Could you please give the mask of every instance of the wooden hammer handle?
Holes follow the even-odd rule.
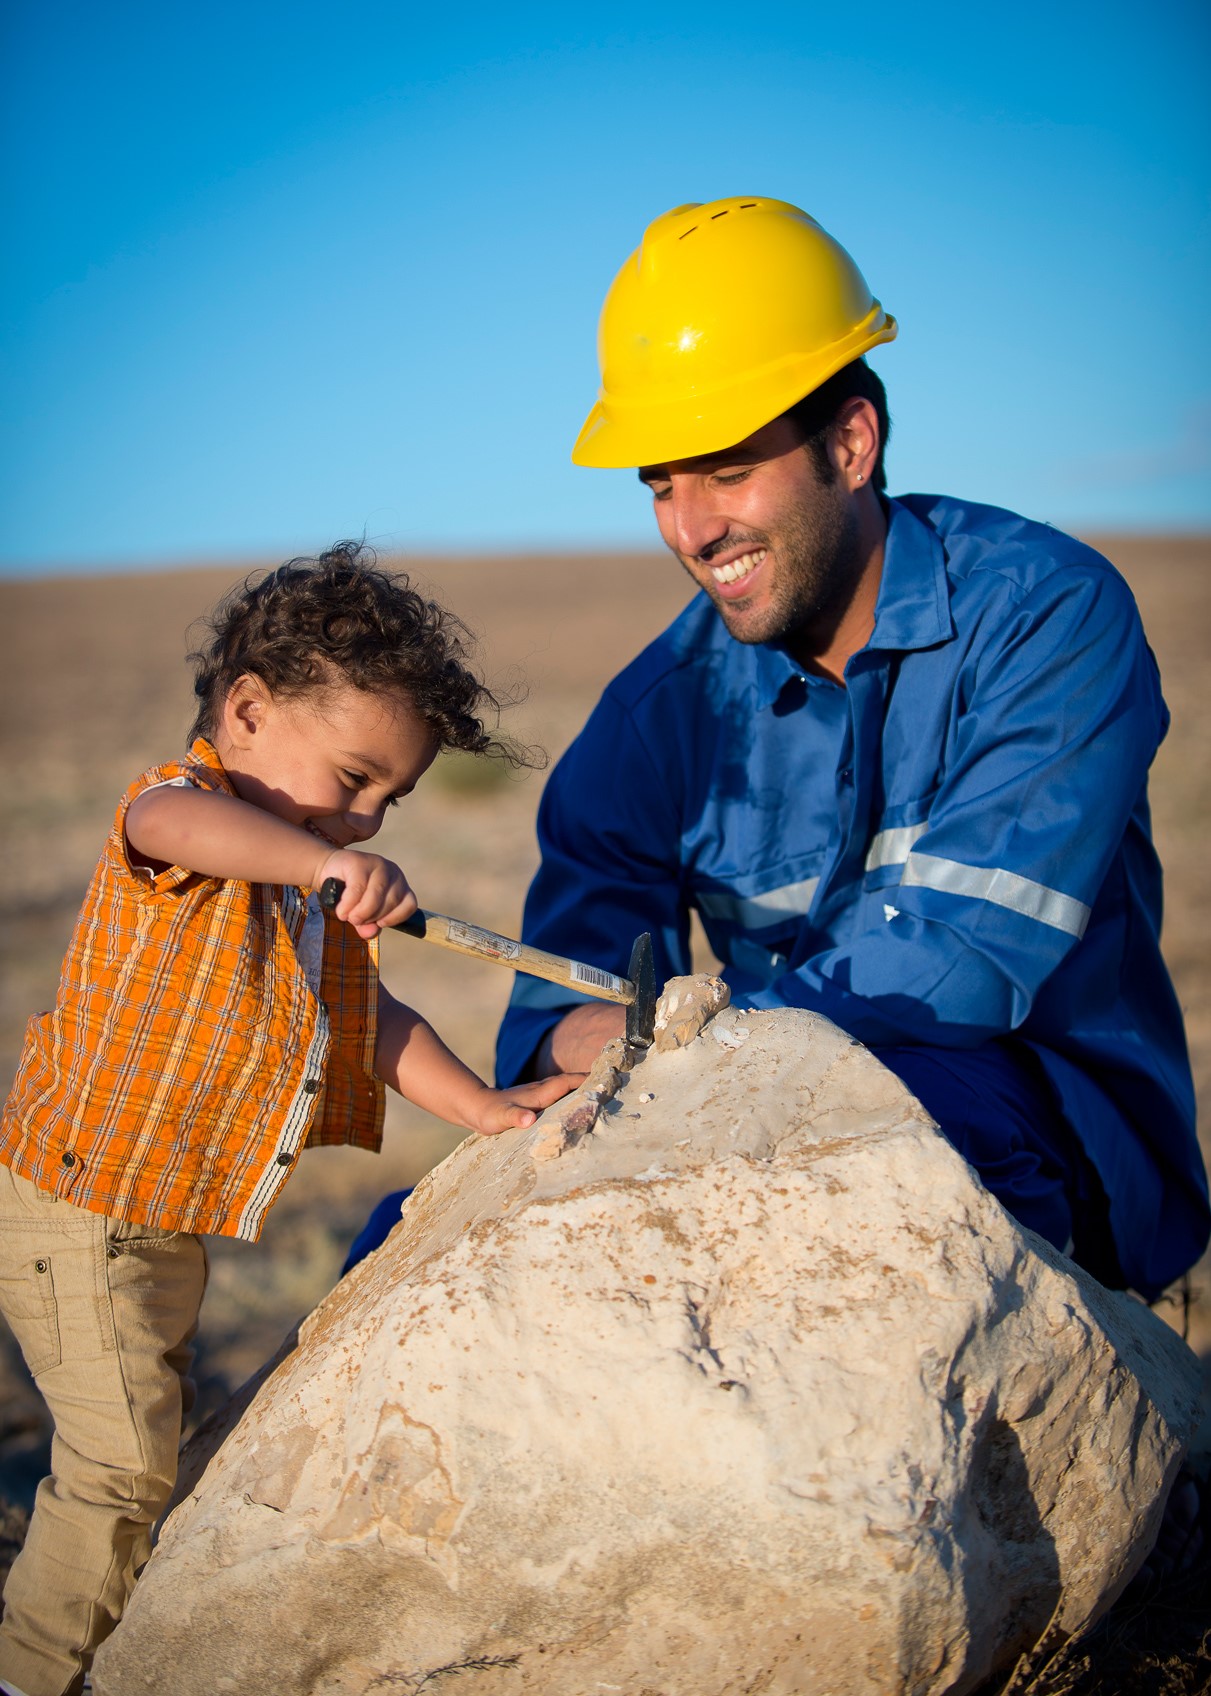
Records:
[[[494,962],[522,972],[575,989],[591,996],[628,1006],[636,1000],[636,989],[632,981],[584,963],[557,956],[447,915],[420,909],[413,916],[391,928],[465,955]],[[335,909],[345,886],[336,878],[326,880],[319,894],[322,906]]]

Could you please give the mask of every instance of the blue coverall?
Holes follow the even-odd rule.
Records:
[[[550,778],[538,818],[542,863],[528,897],[523,934],[529,943],[621,972],[636,933],[651,930],[658,979],[690,970],[689,913],[696,908],[738,1005],[810,1007],[877,1051],[932,1107],[926,1073],[946,1074],[970,1096],[998,1100],[1017,1126],[1043,1120],[1042,1145],[1073,1193],[1092,1180],[1125,1282],[1151,1298],[1199,1256],[1211,1222],[1181,1015],[1160,953],[1161,873],[1151,840],[1145,779],[1169,719],[1132,595],[1108,561],[1072,538],[1003,510],[914,494],[887,502],[889,526],[873,636],[846,666],[844,687],[804,672],[782,647],[736,643],[704,594],[617,677]],[[497,1078],[505,1085],[522,1076],[546,1031],[582,996],[520,975],[499,1036]]]

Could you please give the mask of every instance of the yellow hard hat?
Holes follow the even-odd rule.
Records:
[[[875,345],[895,338],[898,325],[873,297],[850,255],[805,212],[786,202],[749,196],[678,207],[654,221],[611,285],[600,319],[598,347],[603,382],[597,399],[571,454],[577,464],[596,467],[651,466],[716,451],[744,440]]]

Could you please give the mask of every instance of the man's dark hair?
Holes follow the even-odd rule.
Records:
[[[882,493],[886,488],[884,456],[890,433],[890,423],[884,386],[880,378],[861,358],[847,365],[782,415],[794,422],[813,458],[821,481],[827,485],[834,480],[834,471],[828,453],[828,434],[842,406],[852,398],[864,398],[871,402],[877,415],[880,438],[879,450],[870,481],[876,491]]]
[[[413,590],[406,574],[378,569],[374,551],[363,543],[342,540],[316,558],[294,558],[272,571],[252,575],[228,593],[203,625],[208,638],[189,658],[195,669],[194,692],[200,704],[190,737],[212,735],[229,688],[244,674],[256,675],[275,697],[302,697],[343,683],[371,694],[402,694],[443,747],[494,756],[516,766],[542,764],[542,756],[486,729],[485,716],[495,722],[504,703],[468,665],[471,633],[455,615]]]

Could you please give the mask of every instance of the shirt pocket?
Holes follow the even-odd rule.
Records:
[[[133,1009],[143,1009],[141,1023],[165,1041],[177,1031],[203,1032],[224,1040],[262,1025],[270,1016],[274,992],[274,964],[266,949],[246,940],[222,943],[187,933],[174,940],[175,949],[148,947],[130,961],[116,996],[111,1018],[117,1028],[129,1028]]]
[[[35,1377],[60,1363],[61,1348],[52,1258],[47,1253],[33,1256],[16,1274],[0,1274],[0,1307],[17,1340],[30,1373]]]
[[[274,997],[274,961],[267,949],[242,941],[198,956],[192,973],[179,988],[182,1011],[190,1022],[222,1034],[254,1029],[269,1019]]]

